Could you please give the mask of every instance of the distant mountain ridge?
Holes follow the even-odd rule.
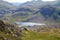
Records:
[[[14,2],[10,4],[13,4],[14,6],[18,6],[22,4],[23,3]]]
[[[11,10],[15,9],[16,7],[9,3],[5,1],[1,0],[0,1],[0,18],[4,16],[6,14],[12,13],[11,12]]]
[[[60,6],[59,7],[57,2],[30,1],[22,4],[20,4],[20,6],[17,6],[17,8],[14,8],[15,6],[13,6],[11,5],[11,7],[10,6],[9,7],[5,5],[4,6],[6,6],[6,7],[3,7],[3,10],[7,11],[4,8],[6,8],[7,7],[9,11],[8,11],[7,14],[5,14],[3,18],[5,18],[8,17],[10,20],[13,20],[13,21],[27,21],[30,22],[31,21],[31,22],[41,22],[41,20],[44,20],[42,21],[43,23],[44,21],[49,20],[50,21],[50,20],[55,20],[56,21],[56,20],[60,20],[60,9],[59,8],[60,8]],[[4,3],[5,4],[4,1],[2,3]],[[9,5],[10,3],[7,3]],[[38,19],[35,19],[38,18]],[[12,9],[11,8],[12,7]],[[8,13],[9,12],[9,14]],[[1,4],[0,5],[1,5]],[[3,5],[2,5],[3,6]],[[14,8],[14,9],[13,9]],[[11,11],[10,10],[11,10]],[[5,12],[4,12],[5,13]],[[3,14],[3,13],[2,13]],[[40,21],[39,21],[40,20]]]
[[[34,17],[33,19],[35,19],[36,21],[37,21],[38,19],[36,20],[36,17],[38,17],[39,19],[42,18],[41,20],[43,20],[46,19],[47,21],[48,19],[55,20],[58,19],[59,21],[60,17],[59,17],[60,16],[59,13],[60,13],[59,11],[60,9],[58,9],[59,6],[56,6],[57,3],[56,2],[42,2],[42,1],[34,1],[34,2],[32,1],[24,3],[18,7],[18,9],[14,11],[16,12],[16,14],[13,14],[15,16],[16,15],[16,17],[18,16],[19,13],[21,15],[22,14],[23,15],[22,18],[24,16],[25,17],[25,14],[26,14],[26,16],[27,16],[26,18],[26,21],[28,21],[28,19],[30,19],[31,18]],[[40,15],[40,18],[38,17],[38,14]],[[33,16],[36,15],[36,17]],[[31,19],[32,21],[35,21]],[[41,17],[42,15],[43,17]],[[29,14],[27,15],[27,14]],[[28,15],[30,15],[28,16]],[[27,17],[29,17],[27,18]],[[57,13],[57,14],[56,14]],[[55,14],[56,14],[56,15]],[[41,21],[40,21],[41,22]]]

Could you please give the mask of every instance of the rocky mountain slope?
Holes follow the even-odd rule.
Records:
[[[48,2],[50,3],[46,2],[45,2],[37,0],[38,1],[30,1],[22,4],[16,8],[14,8],[16,7],[11,4],[4,1],[2,1],[2,3],[0,5],[4,7],[0,8],[1,12],[0,13],[2,18],[2,14],[5,16],[1,19],[5,20],[9,20],[10,22],[17,21],[21,21],[34,22],[43,22],[48,20],[51,21],[56,21],[60,22],[59,19],[60,21],[60,11],[59,13],[60,9],[59,3],[56,2],[58,1]],[[2,5],[3,4],[5,5]],[[6,6],[7,5],[9,6]],[[37,18],[37,19],[36,20],[36,18]]]
[[[19,28],[15,25],[11,24],[7,22],[1,21],[0,19],[0,40],[21,40],[21,36],[22,38],[21,33],[22,32],[20,28]]]
[[[0,18],[4,16],[6,14],[12,13],[10,12],[14,9],[16,9],[14,8],[16,7],[11,4],[2,0],[0,0]]]
[[[60,12],[58,11],[60,11],[59,7],[60,9],[60,7],[56,5],[58,4],[56,1],[52,2],[47,3],[49,2],[37,1],[31,1],[24,3],[20,5],[17,9],[13,11],[14,15],[13,13],[12,17],[21,21],[25,21],[36,22],[38,21],[39,22],[41,22],[42,19],[44,23],[44,20],[50,20],[48,21],[52,20],[56,20],[54,21],[58,20],[56,21],[60,20],[60,14],[59,16]],[[39,19],[36,19],[37,18]],[[41,21],[39,21],[39,20],[40,20]],[[35,20],[35,21],[34,21],[34,20]]]

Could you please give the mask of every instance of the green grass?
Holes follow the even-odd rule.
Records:
[[[49,31],[42,32],[30,31],[32,30],[28,31],[23,31],[23,40],[60,40],[60,32],[57,31],[60,29],[52,29]]]
[[[8,34],[8,35],[2,32],[0,32],[0,37],[1,35],[0,40],[2,39],[2,40],[6,38],[10,40],[11,39],[12,40],[16,40],[16,37],[11,35],[12,34]]]
[[[15,21],[14,17],[13,19],[12,17],[9,21],[9,23],[14,23]]]
[[[0,31],[0,40],[4,40],[4,38],[7,38],[8,40],[12,39],[10,40],[60,40],[60,28],[55,28],[49,29],[51,28],[46,28],[42,27],[42,29],[41,27],[39,31],[29,30],[24,30],[22,31],[20,36],[17,37],[12,35],[13,34],[8,34],[8,35],[5,33]],[[5,30],[8,32],[10,30]],[[22,35],[22,36],[21,37],[21,35]]]

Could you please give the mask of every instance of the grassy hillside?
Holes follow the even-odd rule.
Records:
[[[11,24],[7,22],[1,21],[0,19],[0,40],[60,40],[60,28],[59,27],[55,27],[54,25],[54,29],[52,25],[52,27],[47,27],[43,26],[36,30],[30,30],[26,28],[20,28],[17,26],[13,24]]]
[[[39,32],[29,30],[31,31],[23,31],[23,40],[60,40],[60,34],[59,30],[60,30],[59,28],[55,29],[57,28],[53,29],[55,28],[51,29],[44,28]]]

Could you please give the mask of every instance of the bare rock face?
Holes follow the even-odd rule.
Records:
[[[0,21],[0,31],[4,31],[5,29],[5,24],[1,19]]]
[[[15,40],[16,37],[16,40],[21,40],[21,37],[22,37],[22,30],[21,30],[22,29],[13,24],[11,24],[7,22],[8,23],[4,22],[4,21],[0,20],[0,39],[2,39],[2,40],[13,40],[14,39]],[[9,36],[7,37],[7,36]],[[14,38],[12,39],[12,38]],[[9,37],[9,38],[8,38]]]
[[[15,36],[16,34],[17,37],[21,35],[21,31],[20,33],[21,29],[20,31],[14,24],[5,23],[4,21],[0,20],[0,31],[4,33],[14,35]]]

